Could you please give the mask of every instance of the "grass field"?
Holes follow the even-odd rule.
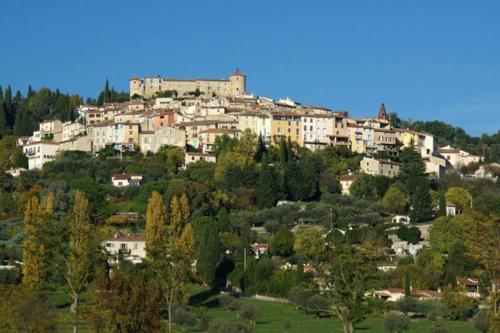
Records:
[[[327,318],[318,319],[314,316],[305,314],[295,309],[292,305],[271,303],[247,299],[240,299],[241,304],[250,303],[257,305],[261,311],[261,317],[257,320],[257,324],[253,328],[253,332],[258,333],[285,332],[285,321],[289,318],[293,323],[293,328],[286,331],[288,333],[296,332],[321,333],[343,333],[341,324],[337,319]],[[207,314],[216,319],[231,321],[242,320],[237,317],[235,312],[230,312],[219,306],[215,306],[217,296],[213,296],[200,304],[207,303]],[[355,327],[355,331],[364,332],[385,332],[383,318],[369,318]],[[472,326],[470,322],[451,321],[441,322],[451,333],[470,333],[477,332]],[[413,320],[410,325],[410,329],[404,332],[417,333],[421,333],[430,332],[432,324],[429,320]],[[194,328],[187,332],[201,332]]]
[[[297,310],[291,305],[258,301],[246,298],[238,299],[241,304],[245,304],[249,303],[257,305],[261,311],[261,315],[255,326],[252,326],[252,331],[256,333],[276,333],[285,332],[285,320],[291,320],[293,324],[293,328],[286,331],[288,333],[297,333],[301,332],[314,333],[342,333],[342,328],[341,324],[337,319],[329,318],[324,318],[318,319],[314,316],[305,314]],[[228,321],[243,321],[233,312],[227,311],[218,304],[218,295],[213,295],[200,288],[194,288],[191,300],[192,305],[198,309],[203,310],[214,319]],[[71,318],[69,314],[68,301],[67,295],[57,294],[51,297],[51,302],[57,307],[60,314],[58,332],[71,332]],[[360,332],[372,332],[379,333],[386,332],[384,326],[382,318],[372,317],[359,324],[355,327],[355,331]],[[447,328],[450,333],[472,333],[477,332],[473,327],[471,322],[453,321],[443,321],[443,326]],[[408,333],[423,333],[430,332],[432,324],[429,320],[412,320],[410,326]],[[84,333],[92,332],[85,323],[81,323],[79,332]],[[203,332],[195,327],[187,329],[187,333]],[[182,332],[180,329],[175,332]]]

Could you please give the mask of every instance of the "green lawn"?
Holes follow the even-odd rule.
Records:
[[[286,332],[306,332],[310,333],[315,332],[342,333],[342,326],[338,320],[330,318],[324,318],[318,319],[314,316],[305,314],[295,309],[292,305],[278,304],[247,299],[240,299],[241,304],[250,303],[257,305],[261,310],[261,315],[253,331],[257,333],[285,332],[284,327],[285,320],[291,319],[293,323],[293,329]],[[242,320],[236,317],[236,313],[228,311],[219,306],[215,306],[214,300],[217,296],[208,299],[207,314],[216,319],[231,321]],[[382,318],[370,318],[356,326],[356,331],[363,332],[385,332]],[[476,332],[470,322],[447,321],[443,323],[445,327],[449,329],[450,333],[471,333]],[[422,333],[429,332],[432,324],[429,320],[413,320],[410,325],[410,329],[405,332],[416,333]],[[187,332],[200,332],[200,330],[193,328]]]
[[[289,319],[293,321],[293,329],[286,331],[289,333],[298,332],[317,333],[327,332],[330,333],[342,333],[342,326],[338,320],[330,318],[324,318],[318,319],[311,315],[307,315],[295,309],[292,305],[272,303],[243,298],[237,301],[243,304],[251,303],[257,305],[261,311],[261,317],[257,320],[257,324],[253,328],[253,332],[258,333],[274,333],[285,332],[284,325],[285,321]],[[199,309],[205,309],[207,314],[215,319],[229,321],[237,321],[242,319],[237,318],[236,312],[227,311],[219,305],[217,299],[220,295],[212,295],[205,290],[199,287],[194,287],[192,290],[193,295],[190,302]],[[59,294],[55,294],[50,298],[53,304],[57,306],[60,314],[58,332],[71,332],[71,317],[69,314],[68,299],[65,295]],[[357,326],[355,331],[360,332],[385,332],[382,318],[369,318]],[[451,321],[447,321],[442,323],[452,333],[476,333],[470,322]],[[431,322],[427,320],[412,320],[410,326],[409,333],[423,333],[430,332]],[[79,331],[83,333],[91,332],[90,328],[84,323],[81,323]],[[188,332],[202,332],[195,327],[189,329]]]

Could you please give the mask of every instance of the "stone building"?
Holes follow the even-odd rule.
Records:
[[[189,95],[198,90],[204,96],[210,98],[214,96],[224,97],[245,95],[246,89],[246,76],[237,70],[226,79],[181,79],[165,78],[160,76],[152,77],[133,77],[130,81],[130,97],[141,96],[148,99],[153,97],[158,93],[170,91],[180,97]]]

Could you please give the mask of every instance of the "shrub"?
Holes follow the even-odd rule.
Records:
[[[248,320],[250,323],[250,325],[254,325],[256,324],[256,320],[260,315],[260,309],[256,306],[252,304],[246,304],[241,307],[241,308],[239,312],[239,316],[244,319]]]
[[[228,311],[232,310],[230,309],[232,303],[235,302],[235,298],[229,295],[222,295],[219,299],[220,304]]]
[[[406,315],[411,312],[416,312],[417,306],[417,302],[414,298],[410,297],[405,297],[403,298],[397,302],[395,306],[396,310],[403,312]]]
[[[485,311],[478,311],[472,320],[475,328],[479,331],[483,333],[484,333],[488,332],[489,328],[489,324],[488,317]]]
[[[463,293],[450,290],[446,290],[441,301],[443,305],[443,317],[450,320],[465,320],[471,318],[477,308],[477,303],[472,299],[468,297]]]
[[[251,332],[249,328],[243,324],[242,323],[234,322],[236,323],[231,322],[217,321],[217,320],[211,322],[208,329],[208,333],[249,333]]]
[[[396,313],[387,313],[384,319],[384,326],[386,330],[392,333],[399,333],[405,330],[408,330],[410,322],[408,318],[404,315]]]

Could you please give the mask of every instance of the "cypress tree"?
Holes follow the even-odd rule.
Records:
[[[27,95],[26,95],[28,99],[34,95],[34,92],[31,85],[29,85],[27,93]]]
[[[105,103],[109,103],[110,101],[110,94],[109,83],[108,79],[106,79],[105,84],[103,95],[103,102]]]
[[[262,207],[273,207],[279,198],[279,188],[276,177],[272,169],[269,167],[267,153],[264,153],[262,159],[261,167],[258,184],[255,195],[256,195],[257,204]]]
[[[405,291],[405,297],[411,297],[411,287],[410,274],[408,268],[405,273],[405,279],[404,283]]]
[[[287,160],[287,155],[288,157],[286,144],[284,139],[281,139],[280,143],[279,154],[280,158],[280,162],[282,165],[286,164]]]
[[[443,192],[440,193],[439,202],[439,210],[438,215],[441,216],[446,216],[446,200],[445,193]]]
[[[0,86],[0,105],[4,104],[3,103],[3,95],[4,97],[3,93],[3,89],[1,85]]]
[[[3,104],[0,99],[0,138],[4,137],[7,133],[7,120],[5,111],[3,107]]]
[[[258,163],[259,162],[262,160],[263,156],[263,154],[267,152],[267,148],[261,134],[259,134],[258,139],[258,143],[257,150],[255,155],[255,159]]]
[[[292,142],[290,137],[288,137],[287,144],[286,149],[287,147],[287,161],[292,161],[293,157],[293,153]]]
[[[19,103],[22,101],[22,95],[20,91],[21,90],[16,90],[16,93],[14,98],[14,102]]]

